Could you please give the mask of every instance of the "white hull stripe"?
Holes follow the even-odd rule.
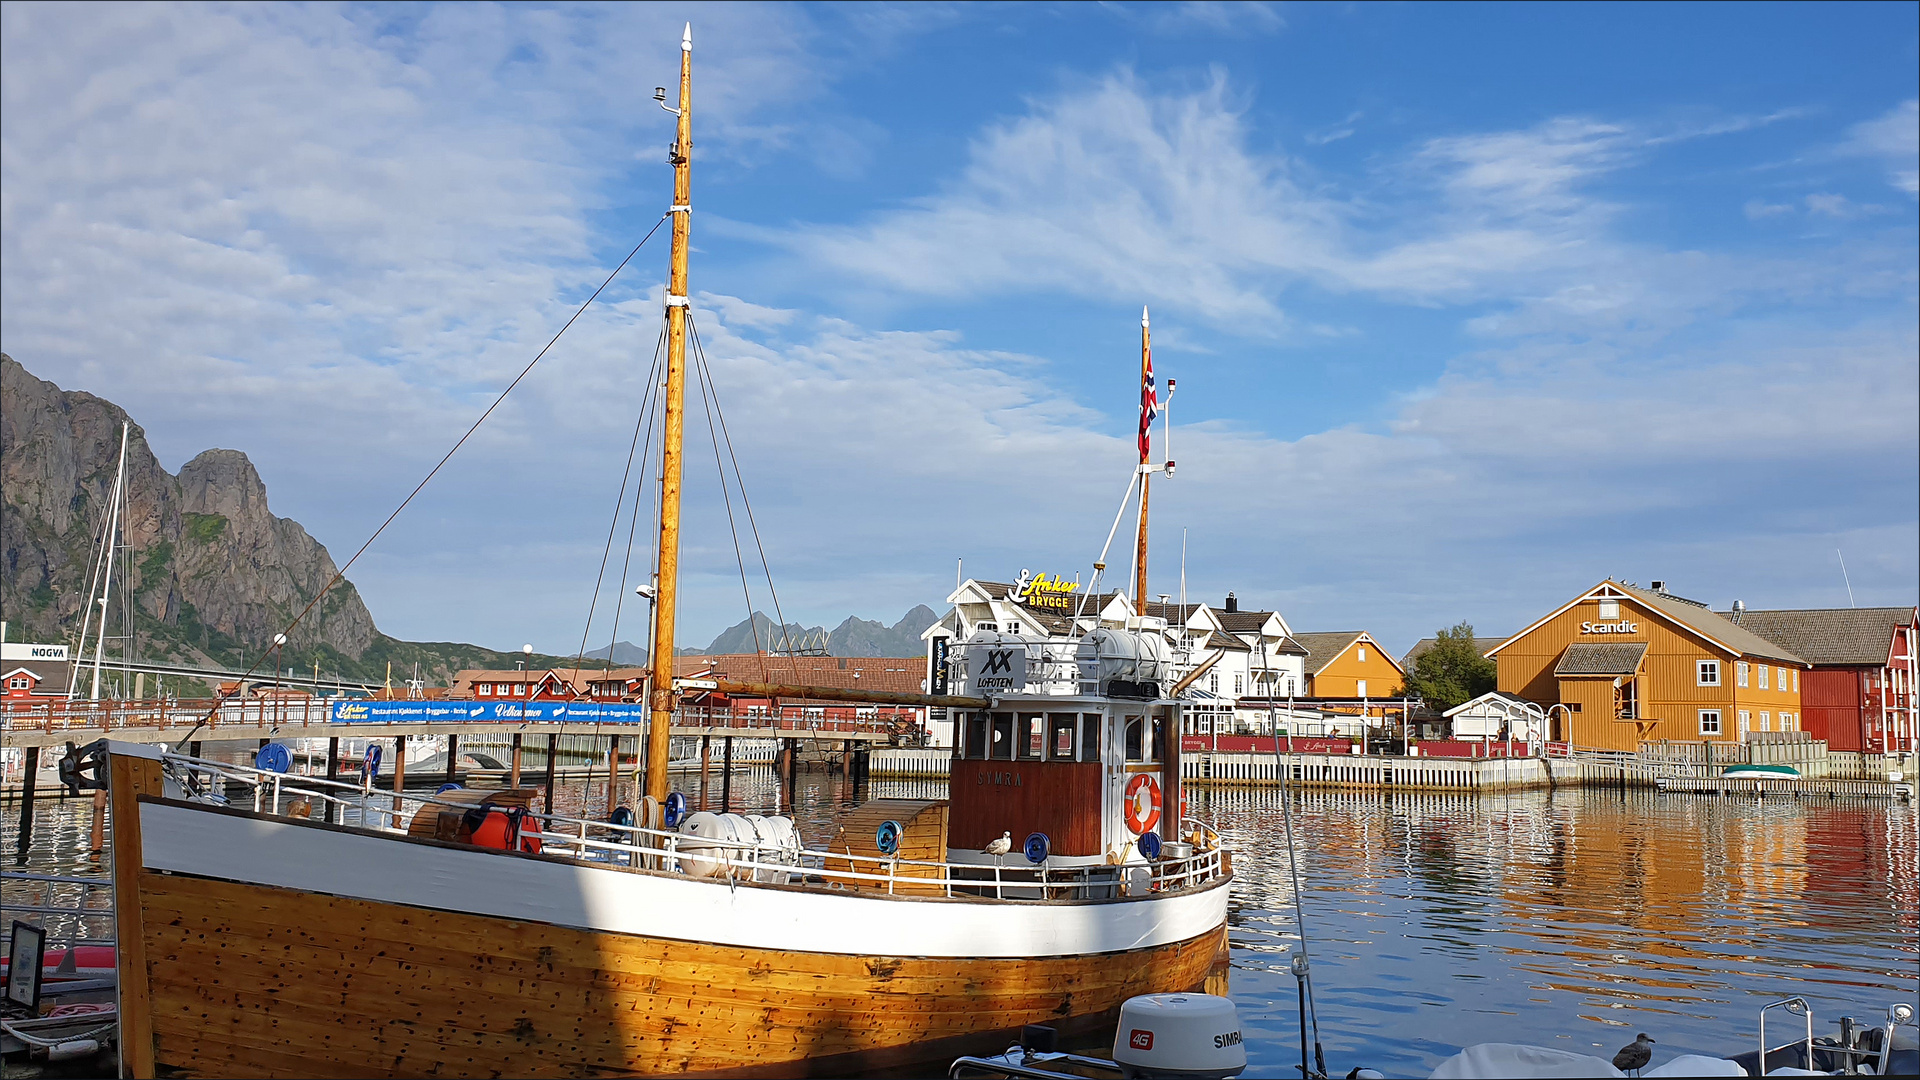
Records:
[[[847,892],[741,885],[465,850],[145,801],[140,804],[145,868],[358,899],[608,932],[751,948],[856,955],[973,958],[1024,958],[1108,953],[1177,943],[1211,931],[1225,922],[1228,894],[1226,886],[1135,901],[1072,904],[1012,903],[898,899]]]

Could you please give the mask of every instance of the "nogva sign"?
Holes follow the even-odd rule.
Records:
[[[1638,623],[1631,621],[1621,621],[1617,622],[1581,622],[1580,629],[1581,634],[1625,634],[1638,632]]]

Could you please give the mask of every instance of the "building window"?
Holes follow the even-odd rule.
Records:
[[[1789,688],[1789,682],[1788,669],[1782,667],[1777,670],[1778,679],[1777,686],[1781,692],[1787,692]]]
[[[1769,689],[1769,672],[1770,670],[1768,665],[1757,665],[1757,684],[1759,689]]]
[[[1361,645],[1358,649],[1358,661],[1364,665],[1367,661],[1367,653],[1365,645]]]
[[[1794,718],[1792,713],[1783,712],[1780,716],[1780,731],[1787,732],[1794,730]]]
[[[1234,695],[1239,696],[1244,693],[1244,675],[1236,673],[1234,677]]]
[[[476,684],[477,696],[491,696],[491,688],[490,684]]]
[[[1698,712],[1700,735],[1718,735],[1722,734],[1721,723],[1721,711],[1716,709],[1703,709]]]
[[[1019,623],[1009,623],[1009,633],[1017,635],[1021,633],[1021,628]]]
[[[1599,619],[1604,620],[1617,620],[1620,615],[1620,606],[1618,600],[1600,600],[1599,605]]]
[[[1208,677],[1209,687],[1209,692],[1217,694],[1219,690],[1219,677],[1217,673],[1210,673]]]
[[[31,684],[30,679],[24,676],[17,676],[9,681],[9,687],[12,689],[22,690],[29,689]]]
[[[1764,710],[1759,713],[1760,731],[1771,731],[1771,717],[1770,712]]]
[[[1797,693],[1800,689],[1800,674],[1797,668],[1793,670],[1793,691]]]
[[[1749,664],[1745,661],[1736,663],[1736,687],[1745,688],[1749,686]]]
[[[1356,687],[1356,692],[1357,696],[1364,698],[1368,697],[1368,691],[1367,680],[1357,680]]]
[[[1286,681],[1286,692],[1289,697],[1294,696],[1296,692],[1296,682],[1294,677],[1289,676]]]
[[[997,623],[991,622],[983,622],[976,625],[978,631],[990,632],[997,631],[998,627]]]
[[[1697,662],[1697,684],[1701,686],[1720,686],[1720,665],[1718,660],[1702,660]]]
[[[1750,728],[1751,720],[1751,713],[1747,710],[1740,710],[1738,714],[1739,728],[1739,732],[1743,737]]]

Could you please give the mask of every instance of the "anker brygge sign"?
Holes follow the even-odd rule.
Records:
[[[1638,632],[1638,623],[1631,621],[1622,621],[1618,622],[1581,622],[1580,629],[1581,634],[1622,634]]]

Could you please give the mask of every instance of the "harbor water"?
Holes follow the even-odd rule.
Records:
[[[1911,804],[1874,801],[1722,798],[1584,789],[1488,796],[1358,792],[1194,789],[1193,812],[1217,825],[1236,854],[1230,929],[1233,995],[1239,1007],[1253,1076],[1294,1075],[1300,1058],[1295,980],[1288,967],[1304,919],[1321,1043],[1333,1076],[1362,1064],[1393,1076],[1422,1076],[1466,1043],[1495,1041],[1536,1043],[1607,1057],[1644,1031],[1657,1040],[1656,1063],[1681,1053],[1726,1054],[1752,1048],[1759,1005],[1793,995],[1810,1000],[1822,1035],[1844,1014],[1871,1021],[1895,1000],[1915,1000],[1920,958],[1920,830]],[[855,787],[840,776],[806,772],[793,793],[792,812],[810,846],[830,841],[842,815],[862,798],[943,798],[943,780],[877,781]],[[106,872],[87,855],[92,806],[86,799],[43,799],[26,870],[60,873]],[[770,768],[736,770],[730,792],[735,811],[773,813],[782,799]],[[605,779],[575,780],[556,793],[561,812],[603,812]],[[19,805],[5,803],[4,851],[12,867]],[[698,803],[699,776],[681,774],[674,781]],[[706,796],[718,810],[718,770]],[[626,775],[620,801],[631,803],[632,776]]]

